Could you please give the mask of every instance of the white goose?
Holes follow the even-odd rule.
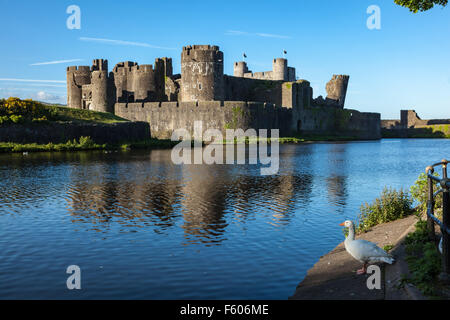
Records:
[[[392,256],[391,256],[382,249],[374,243],[364,240],[355,240],[355,227],[353,221],[347,221],[339,225],[349,228],[349,232],[347,237],[345,241],[345,247],[347,252],[354,258],[364,264],[363,265],[362,269],[358,270],[356,274],[366,274],[368,264],[373,263],[385,262],[386,263],[391,264],[395,261]]]

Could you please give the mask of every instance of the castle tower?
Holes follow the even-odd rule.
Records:
[[[166,72],[171,72],[171,60],[169,66],[167,58],[157,58],[156,60],[155,58],[154,68],[155,72],[154,73],[154,78],[156,98],[157,101],[163,101],[165,98],[165,82],[166,76],[167,78]]]
[[[338,106],[342,108],[344,108],[346,96],[349,80],[350,77],[347,75],[333,75],[332,79],[327,83],[326,87],[327,95],[327,99],[331,99],[337,101]]]
[[[115,94],[115,101],[120,102],[129,102],[129,94],[133,91],[133,87],[134,83],[133,84],[132,68],[138,64],[134,62],[126,61],[128,62],[121,62],[116,65],[113,70],[111,76],[114,80]]]
[[[93,64],[91,70],[94,71],[108,71],[108,60],[102,59],[95,59],[94,61],[93,59]]]
[[[137,102],[142,102],[155,101],[156,97],[156,92],[154,71],[152,65],[137,65],[132,67],[133,79],[133,84],[134,100]]]
[[[104,112],[112,112],[109,107],[108,98],[108,74],[107,70],[95,70],[97,71],[92,71],[91,76],[91,86],[90,86],[92,94],[92,101],[90,109],[95,111]]]
[[[80,109],[82,108],[82,85],[91,84],[91,71],[89,66],[71,66],[67,68],[67,106],[71,108],[75,108]]]
[[[234,65],[234,76],[237,77],[244,77],[244,74],[249,72],[247,64],[245,61],[241,61],[239,62],[235,62]]]
[[[223,52],[220,51],[218,46],[202,45],[196,45],[183,47],[181,59],[181,101],[205,101],[224,100],[223,67]]]
[[[163,65],[164,71],[164,76],[169,78],[173,76],[172,58],[171,58],[164,57],[160,59],[163,61],[164,67]]]
[[[273,80],[277,80],[288,81],[288,63],[287,59],[281,58],[277,58],[273,60],[273,74],[272,76]]]

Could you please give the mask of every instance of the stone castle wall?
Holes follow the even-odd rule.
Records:
[[[313,91],[308,80],[296,80],[295,69],[288,66],[288,61],[283,58],[274,59],[272,71],[257,73],[252,73],[245,62],[237,62],[234,66],[234,76],[224,75],[224,57],[218,46],[203,45],[184,46],[181,55],[181,74],[173,75],[171,58],[155,59],[154,65],[139,65],[135,62],[119,62],[108,75],[107,60],[95,59],[92,67],[71,67],[67,68],[68,96],[68,107],[83,108],[106,112],[113,112],[117,115],[133,121],[142,121],[150,123],[152,136],[158,138],[170,138],[172,131],[181,128],[192,130],[194,121],[203,121],[205,130],[209,128],[224,130],[228,128],[280,129],[280,135],[291,135],[299,132],[303,133],[353,136],[365,139],[376,139],[380,137],[380,123],[379,114],[361,113],[355,110],[344,109],[349,77],[344,75],[334,75],[326,87],[328,95],[325,100],[321,97],[313,100]]]
[[[198,102],[158,102],[136,103],[119,103],[115,104],[115,114],[121,117],[134,121],[144,121],[149,123],[152,137],[160,139],[170,139],[173,131],[182,128],[186,129],[193,135],[194,121],[203,121],[203,131],[209,129],[216,129],[221,130],[224,135],[227,129],[280,129],[280,134],[287,135],[293,132],[290,120],[290,111],[286,108],[277,107],[272,104],[256,102],[230,101],[200,101]]]

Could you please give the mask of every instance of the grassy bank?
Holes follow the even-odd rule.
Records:
[[[450,139],[450,125],[446,124],[441,125],[435,125],[419,126],[414,128],[404,129],[382,129],[382,137],[385,138],[433,138]]]
[[[89,137],[82,137],[78,140],[72,140],[65,143],[50,143],[46,144],[26,143],[0,142],[0,153],[36,152],[70,151],[95,150],[121,150],[158,149],[174,148],[180,141],[173,141],[166,139],[153,139],[129,142],[124,142],[120,144],[110,145],[112,144],[98,144]],[[279,144],[296,144],[312,142],[329,141],[348,141],[346,140],[336,140],[334,139],[326,140],[318,138],[315,140],[307,140],[294,137],[277,138]],[[231,141],[223,141],[223,145],[243,143],[248,144],[255,144],[263,142],[262,139],[256,138],[258,139],[246,139]],[[263,140],[268,144],[273,143],[273,139],[268,138]]]
[[[78,141],[76,140],[69,141],[65,143],[56,144],[52,143],[45,144],[27,143],[22,144],[18,143],[0,142],[0,153],[12,153],[35,152],[50,152],[73,151],[100,150],[124,150],[143,149],[170,148],[177,144],[177,142],[173,142],[169,140],[164,140],[152,139],[144,141],[130,142],[115,145],[107,144],[100,144],[96,143],[89,137],[81,137]]]
[[[7,99],[0,99],[0,125],[10,123],[31,125],[32,124],[51,122],[71,122],[94,123],[101,123],[108,124],[120,122],[125,122],[129,121],[109,113],[98,112],[94,111],[69,108],[62,106],[45,104],[31,100],[23,100],[11,97]]]
[[[56,106],[45,106],[53,115],[52,120],[55,121],[68,122],[66,121],[78,122],[101,123],[109,124],[113,123],[124,122],[128,122],[128,120],[119,117],[111,113],[107,113],[99,112],[88,110],[75,109],[61,106]]]

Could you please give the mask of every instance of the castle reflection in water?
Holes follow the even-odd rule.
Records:
[[[152,227],[156,232],[163,233],[178,225],[184,230],[185,244],[194,243],[216,244],[226,239],[226,229],[233,220],[244,223],[260,214],[270,215],[270,223],[282,225],[288,224],[297,207],[302,205],[306,208],[312,193],[313,177],[308,170],[313,159],[304,153],[302,163],[294,163],[296,156],[288,154],[300,149],[287,146],[282,151],[287,154],[282,157],[282,169],[278,175],[261,177],[257,166],[203,165],[192,165],[178,166],[171,164],[170,151],[165,150],[149,151],[147,161],[135,160],[131,157],[125,160],[113,154],[104,162],[97,160],[84,170],[74,170],[70,187],[67,191],[68,210],[72,216],[73,222],[87,224],[91,230],[106,232],[114,225],[120,224],[123,231],[137,231],[141,228]],[[335,163],[343,160],[345,149],[338,144],[328,156],[329,175],[326,179],[329,202],[345,204],[346,190],[345,169]],[[311,150],[306,147],[301,150],[307,154]]]
[[[8,185],[0,200],[6,206],[13,203],[12,211],[20,212],[20,206],[39,201],[48,201],[62,193],[66,202],[65,207],[71,217],[71,221],[82,229],[108,234],[112,229],[122,232],[138,232],[144,228],[151,228],[157,233],[169,233],[172,228],[182,228],[184,236],[183,244],[202,243],[208,245],[220,244],[227,236],[227,230],[233,222],[243,226],[262,215],[267,223],[282,227],[288,225],[295,214],[307,214],[311,196],[315,195],[332,204],[336,204],[336,211],[344,207],[347,197],[347,186],[346,149],[345,145],[336,144],[330,147],[325,155],[315,152],[312,146],[283,145],[281,149],[279,175],[261,177],[259,165],[189,165],[179,166],[172,163],[170,150],[159,150],[124,153],[85,152],[73,153],[31,154],[25,158],[20,155],[8,166],[10,174],[17,172],[25,176],[28,172],[31,179],[16,179],[36,186]],[[325,183],[326,188],[318,189],[317,184]],[[45,177],[50,171],[53,177]]]

